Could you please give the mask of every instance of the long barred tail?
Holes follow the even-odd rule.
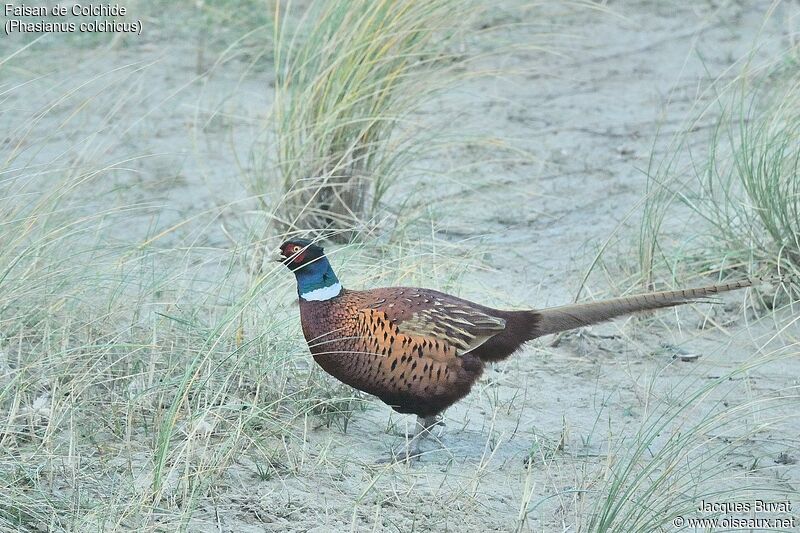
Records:
[[[704,287],[669,291],[655,292],[594,302],[568,305],[534,311],[536,315],[533,338],[606,321],[621,316],[643,311],[671,307],[704,300],[716,294],[751,287],[761,279],[745,279],[734,282]]]

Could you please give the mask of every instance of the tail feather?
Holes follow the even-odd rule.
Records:
[[[533,338],[606,321],[614,318],[638,312],[671,307],[705,299],[719,293],[750,287],[754,284],[754,280],[747,279],[729,283],[696,288],[649,293],[594,302],[568,305],[535,311],[537,315]]]

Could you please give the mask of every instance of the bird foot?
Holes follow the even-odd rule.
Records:
[[[376,465],[391,465],[405,463],[412,465],[421,459],[421,453],[419,447],[416,443],[410,442],[408,445],[404,443],[404,444],[394,449],[388,454],[379,458],[375,462]]]
[[[418,460],[422,456],[420,446],[423,441],[432,435],[432,428],[436,426],[444,426],[441,416],[417,417],[416,430],[412,437],[404,435],[406,442],[394,451],[390,456],[388,461],[384,459],[380,460],[380,464],[392,464],[400,462],[407,462],[410,464]]]

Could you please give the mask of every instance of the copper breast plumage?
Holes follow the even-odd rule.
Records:
[[[432,290],[399,287],[362,291],[344,290],[338,297],[325,301],[300,301],[301,317],[304,334],[314,358],[327,372],[349,385],[377,396],[400,412],[428,416],[438,413],[468,393],[482,372],[484,364],[473,351],[506,328],[506,319],[488,314],[469,302]]]

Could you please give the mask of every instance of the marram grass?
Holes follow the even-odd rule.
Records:
[[[720,116],[706,144],[706,152],[693,155],[693,164],[688,170],[688,176],[679,174],[673,160],[652,173],[639,244],[642,273],[647,280],[656,277],[655,270],[665,268],[672,273],[689,271],[720,275],[785,276],[800,280],[800,110],[800,81],[791,69],[781,69],[771,75],[743,75],[721,92],[715,102],[721,110]],[[689,209],[688,223],[682,232],[683,237],[670,240],[667,232],[675,232],[675,224],[666,229],[664,221],[677,215],[676,206]],[[796,300],[798,284],[794,283],[785,286]],[[687,149],[682,141],[680,149]]]
[[[283,194],[276,217],[283,231],[321,230],[335,240],[346,242],[375,218],[380,202],[393,183],[404,177],[404,169],[429,139],[415,129],[413,115],[447,79],[446,73],[458,59],[449,46],[459,27],[468,17],[472,4],[450,0],[369,1],[332,0],[311,2],[298,22],[288,14],[292,4],[275,3],[275,38],[276,96],[273,110],[279,179]],[[256,184],[259,194],[268,193],[271,182]]]

